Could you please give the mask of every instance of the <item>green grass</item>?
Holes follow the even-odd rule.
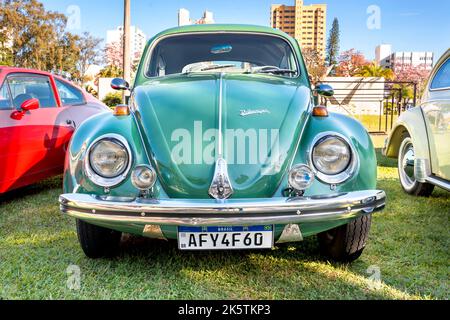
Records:
[[[60,215],[57,201],[61,184],[60,178],[51,179],[28,188],[20,190],[3,198],[0,209],[0,298],[7,299],[449,299],[449,222],[450,202],[449,193],[436,189],[430,198],[417,198],[405,195],[400,188],[394,161],[386,160],[378,153],[380,159],[379,176],[379,188],[386,190],[389,199],[385,211],[375,215],[367,248],[359,260],[349,265],[330,263],[319,256],[315,237],[294,245],[282,245],[271,251],[256,251],[187,253],[178,251],[176,241],[167,242],[127,236],[123,241],[120,255],[113,259],[91,260],[85,257],[80,248],[76,237],[74,220]],[[78,265],[81,270],[81,290],[69,290],[66,283],[68,279],[67,268],[71,265]],[[374,287],[367,270],[371,265],[380,268],[382,284],[380,288]]]
[[[396,120],[398,119],[398,115],[394,114],[392,120],[392,116],[390,115],[387,116],[387,127],[386,124],[386,115],[382,115],[380,124],[380,117],[377,115],[355,115],[354,118],[361,122],[364,126],[369,132],[377,132],[379,131],[390,132],[391,128],[392,128],[391,123],[395,124]]]

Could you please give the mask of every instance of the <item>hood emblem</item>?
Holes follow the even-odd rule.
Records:
[[[218,200],[228,199],[234,192],[228,175],[227,162],[223,158],[219,158],[216,163],[215,171],[213,179],[209,190],[209,194],[214,198]]]
[[[240,110],[240,116],[243,117],[253,115],[255,115],[270,114],[271,112],[267,109],[259,109],[255,110],[247,109],[243,109],[245,110]]]

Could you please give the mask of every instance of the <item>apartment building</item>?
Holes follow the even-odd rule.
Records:
[[[270,21],[272,27],[282,30],[296,39],[302,48],[311,48],[316,50],[324,56],[325,54],[326,42],[326,24],[327,4],[315,4],[305,5],[303,0],[295,0],[295,5],[274,4],[271,6]]]
[[[433,52],[421,51],[397,52],[392,52],[392,46],[388,44],[382,44],[377,46],[375,50],[375,54],[377,63],[381,66],[395,70],[401,69],[408,66],[416,67],[420,66],[427,70],[432,70],[434,63],[434,56]]]

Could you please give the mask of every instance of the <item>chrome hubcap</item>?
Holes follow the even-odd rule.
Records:
[[[402,156],[400,164],[400,173],[402,180],[405,185],[409,187],[413,185],[415,182],[414,171],[414,167],[415,157],[413,144],[410,142],[405,145],[403,149]]]

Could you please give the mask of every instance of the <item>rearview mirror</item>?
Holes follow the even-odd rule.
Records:
[[[114,78],[111,82],[111,88],[115,90],[129,90],[129,86],[128,82],[123,79],[119,78]]]
[[[21,104],[21,109],[24,111],[29,111],[38,109],[40,106],[40,104],[38,99],[33,98],[25,101]]]
[[[331,97],[334,95],[334,91],[332,87],[330,85],[326,84],[320,84],[316,86],[314,90],[315,94],[326,97]]]

